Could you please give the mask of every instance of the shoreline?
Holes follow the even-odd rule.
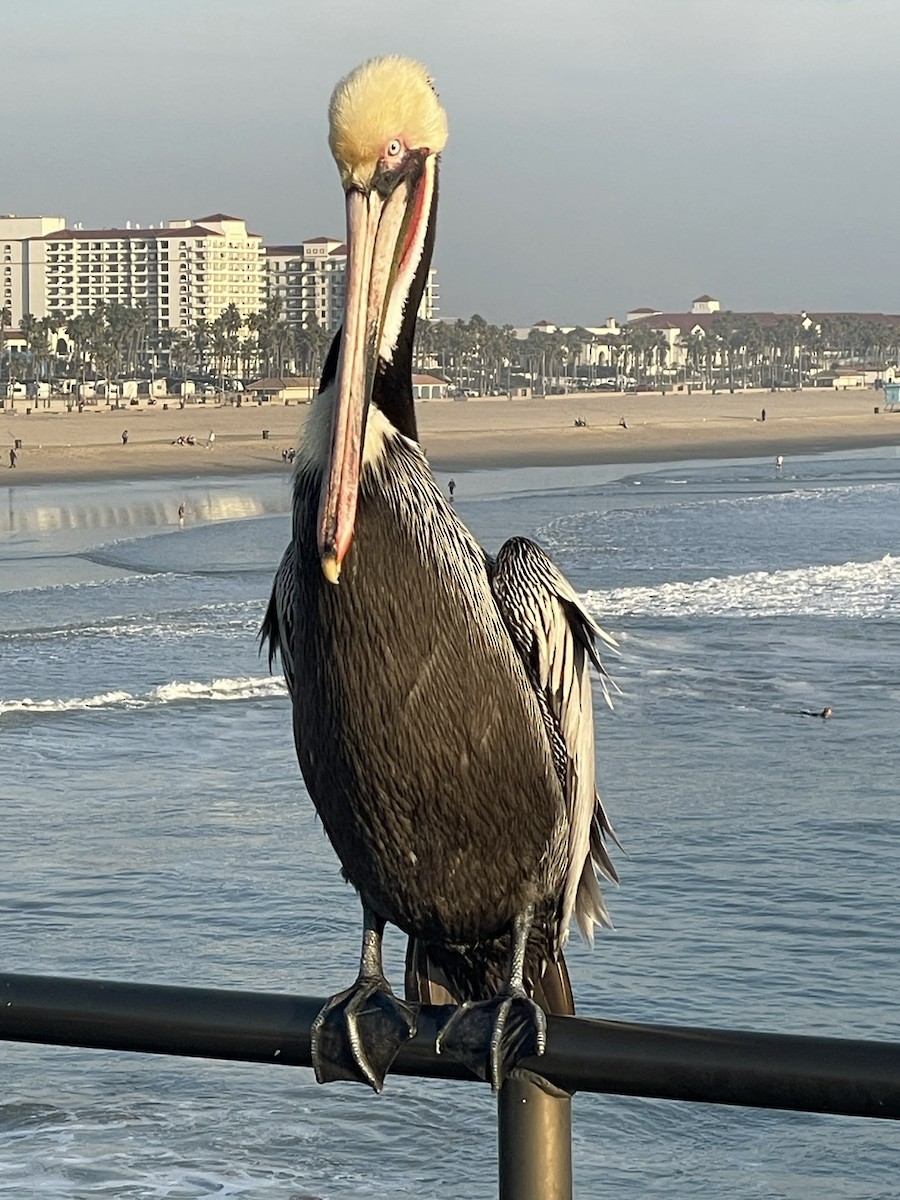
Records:
[[[880,394],[869,389],[842,392],[657,395],[653,394],[601,395],[590,393],[534,400],[483,399],[464,402],[423,402],[417,408],[420,441],[435,472],[445,473],[516,467],[608,465],[706,458],[765,458],[900,445],[900,414],[878,412]],[[108,409],[68,413],[2,413],[0,424],[10,447],[21,441],[15,470],[0,460],[8,486],[117,479],[186,478],[289,472],[282,452],[295,445],[310,406],[191,406],[181,409]],[[178,437],[194,436],[197,445],[177,445]],[[214,445],[207,447],[209,432],[215,432]]]

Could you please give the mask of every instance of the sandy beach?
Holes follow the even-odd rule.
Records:
[[[813,390],[786,392],[609,395],[592,393],[528,400],[489,399],[418,404],[420,439],[435,470],[448,472],[514,466],[550,466],[674,460],[703,457],[770,457],[846,448],[900,444],[900,414],[881,412],[881,393],[867,388],[843,391]],[[296,444],[308,405],[203,405],[85,410],[81,413],[26,411],[20,401],[15,410],[0,413],[0,424],[6,444],[0,464],[9,484],[24,485],[82,479],[172,477],[287,470],[282,451]],[[16,469],[8,468],[8,449],[20,440]],[[178,445],[178,438],[194,437],[196,445]]]

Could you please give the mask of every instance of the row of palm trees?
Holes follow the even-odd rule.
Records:
[[[62,377],[114,379],[123,376],[162,373],[182,376],[217,377],[222,389],[226,379],[260,375],[283,375],[288,371],[316,377],[320,373],[333,335],[318,326],[304,329],[288,325],[280,319],[280,301],[274,299],[262,311],[245,318],[232,303],[213,321],[201,320],[187,330],[158,330],[145,308],[99,302],[90,313],[69,316],[56,312],[40,319],[26,313],[18,324],[26,344],[25,353],[3,353],[12,315],[8,307],[0,310],[0,377],[51,382]]]
[[[801,316],[786,316],[764,323],[750,314],[722,312],[712,315],[705,331],[694,330],[682,337],[685,375],[704,387],[773,387],[796,386],[828,367],[844,364],[883,372],[895,367],[900,359],[900,324],[849,314],[824,315],[814,323]]]
[[[567,380],[592,381],[596,376],[614,374],[647,384],[681,380],[703,387],[793,386],[829,363],[846,362],[882,370],[900,361],[900,325],[852,315],[825,316],[816,324],[792,315],[764,323],[750,314],[722,312],[711,315],[705,327],[683,334],[673,347],[665,332],[640,321],[616,331],[595,332],[579,327],[566,331],[536,327],[521,339],[511,325],[494,326],[477,314],[465,322],[419,321],[415,337],[414,362],[419,371],[438,371],[459,390],[485,393],[509,391],[514,382],[531,384],[536,392],[545,392]],[[283,321],[280,299],[274,298],[258,313],[244,318],[232,303],[214,321],[199,321],[189,329],[157,330],[145,308],[100,303],[89,313],[70,317],[58,312],[39,319],[27,313],[20,322],[27,353],[4,355],[5,334],[10,324],[10,309],[0,309],[0,375],[8,358],[8,377],[51,381],[61,376],[110,378],[150,373],[215,378],[223,390],[228,379],[289,375],[319,377],[333,334],[319,326],[301,328]]]
[[[468,321],[444,322],[418,322],[414,349],[416,365],[423,370],[437,368],[463,390],[472,389],[482,394],[494,391],[508,391],[513,377],[529,382],[538,393],[577,377],[593,380],[599,371],[625,373],[638,362],[645,371],[662,362],[667,345],[663,334],[651,330],[626,328],[620,336],[598,335],[580,326],[569,330],[533,328],[521,339],[511,325],[493,326],[478,314]]]

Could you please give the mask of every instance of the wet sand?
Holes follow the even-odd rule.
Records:
[[[420,439],[435,469],[447,472],[517,466],[555,466],[672,460],[706,457],[769,457],[859,447],[900,445],[900,414],[882,412],[882,394],[868,388],[833,392],[825,389],[793,392],[610,395],[593,393],[529,400],[492,399],[418,404]],[[110,478],[187,477],[287,470],[281,452],[297,443],[308,405],[186,406],[85,410],[81,413],[26,412],[20,402],[15,412],[0,411],[0,429],[6,444],[0,464],[9,485]],[[16,438],[22,441],[15,470],[8,469],[8,451]],[[194,446],[172,444],[188,434],[197,440]],[[206,446],[210,431],[216,432],[213,446]],[[128,430],[128,444],[121,443],[124,429]]]

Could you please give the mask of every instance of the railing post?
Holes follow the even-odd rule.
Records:
[[[572,1200],[571,1096],[530,1072],[517,1069],[505,1080],[498,1097],[499,1200]]]

